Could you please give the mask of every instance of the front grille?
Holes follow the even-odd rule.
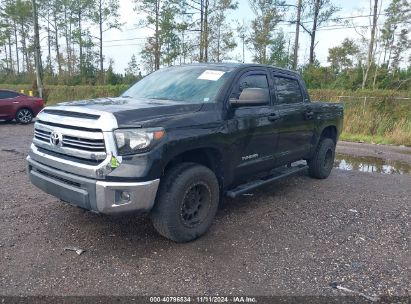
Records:
[[[105,159],[107,155],[105,145],[103,132],[95,129],[89,129],[83,128],[80,130],[74,126],[60,125],[57,126],[43,123],[42,121],[35,122],[34,138],[33,142],[37,147],[62,155],[66,155],[70,157],[78,159],[78,158],[90,161],[97,161]],[[57,141],[52,140],[52,136],[57,136]]]
[[[105,152],[105,147],[104,140],[102,139],[88,139],[79,137],[63,135],[63,140],[62,147],[67,147],[75,149],[93,152]]]
[[[66,147],[84,151],[97,152],[105,152],[105,148],[104,139],[93,139],[83,138],[76,136],[69,136],[63,134],[62,139],[62,143],[61,147]],[[39,140],[48,143],[50,142],[51,131],[46,131],[38,129],[35,129],[34,137]]]
[[[39,129],[35,129],[34,133],[34,137],[39,140],[41,141],[48,142],[50,141],[50,137],[51,133],[50,131],[41,130]]]

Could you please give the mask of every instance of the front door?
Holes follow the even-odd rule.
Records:
[[[230,139],[232,143],[232,162],[235,181],[243,181],[252,174],[268,170],[274,166],[275,162],[274,154],[277,142],[276,119],[276,114],[273,108],[269,92],[270,89],[268,73],[265,69],[258,70],[254,69],[252,71],[246,72],[240,77],[234,86],[231,94],[231,98],[238,98],[244,88],[257,88],[267,90],[267,103],[263,105],[243,106],[233,107],[231,119],[227,121]]]

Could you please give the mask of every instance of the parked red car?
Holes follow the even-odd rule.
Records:
[[[23,124],[27,124],[31,122],[34,117],[43,109],[44,105],[44,101],[41,99],[36,97],[32,97],[22,94],[13,91],[0,89],[0,119],[10,121],[14,119],[18,122]]]

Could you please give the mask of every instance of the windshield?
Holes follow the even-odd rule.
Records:
[[[155,72],[147,76],[138,82],[125,92],[123,93],[122,97],[143,98],[158,100],[168,100],[185,103],[210,103],[215,102],[215,98],[228,76],[230,70],[223,67],[217,67],[211,66],[207,67],[193,66],[185,66],[183,67],[176,67],[166,68]]]

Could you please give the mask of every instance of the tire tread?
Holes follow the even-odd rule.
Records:
[[[218,182],[213,172],[206,167],[193,163],[188,162],[179,164],[172,168],[164,176],[159,188],[155,205],[150,215],[153,225],[158,232],[158,233],[167,238],[177,242],[186,242],[196,238],[202,234],[201,232],[193,237],[189,235],[183,235],[171,218],[172,211],[175,206],[171,197],[176,196],[178,191],[182,185],[180,185],[184,180],[182,175],[189,174],[212,174],[215,180],[215,185],[212,186],[216,188],[218,194]]]
[[[329,148],[332,147],[333,153],[335,156],[335,143],[332,139],[328,138],[322,138],[318,144],[316,148],[316,150],[313,156],[309,161],[308,159],[308,165],[309,167],[308,172],[310,176],[319,179],[324,179],[328,177],[330,173],[328,170],[327,173],[324,169],[323,163],[323,159],[324,155]]]

